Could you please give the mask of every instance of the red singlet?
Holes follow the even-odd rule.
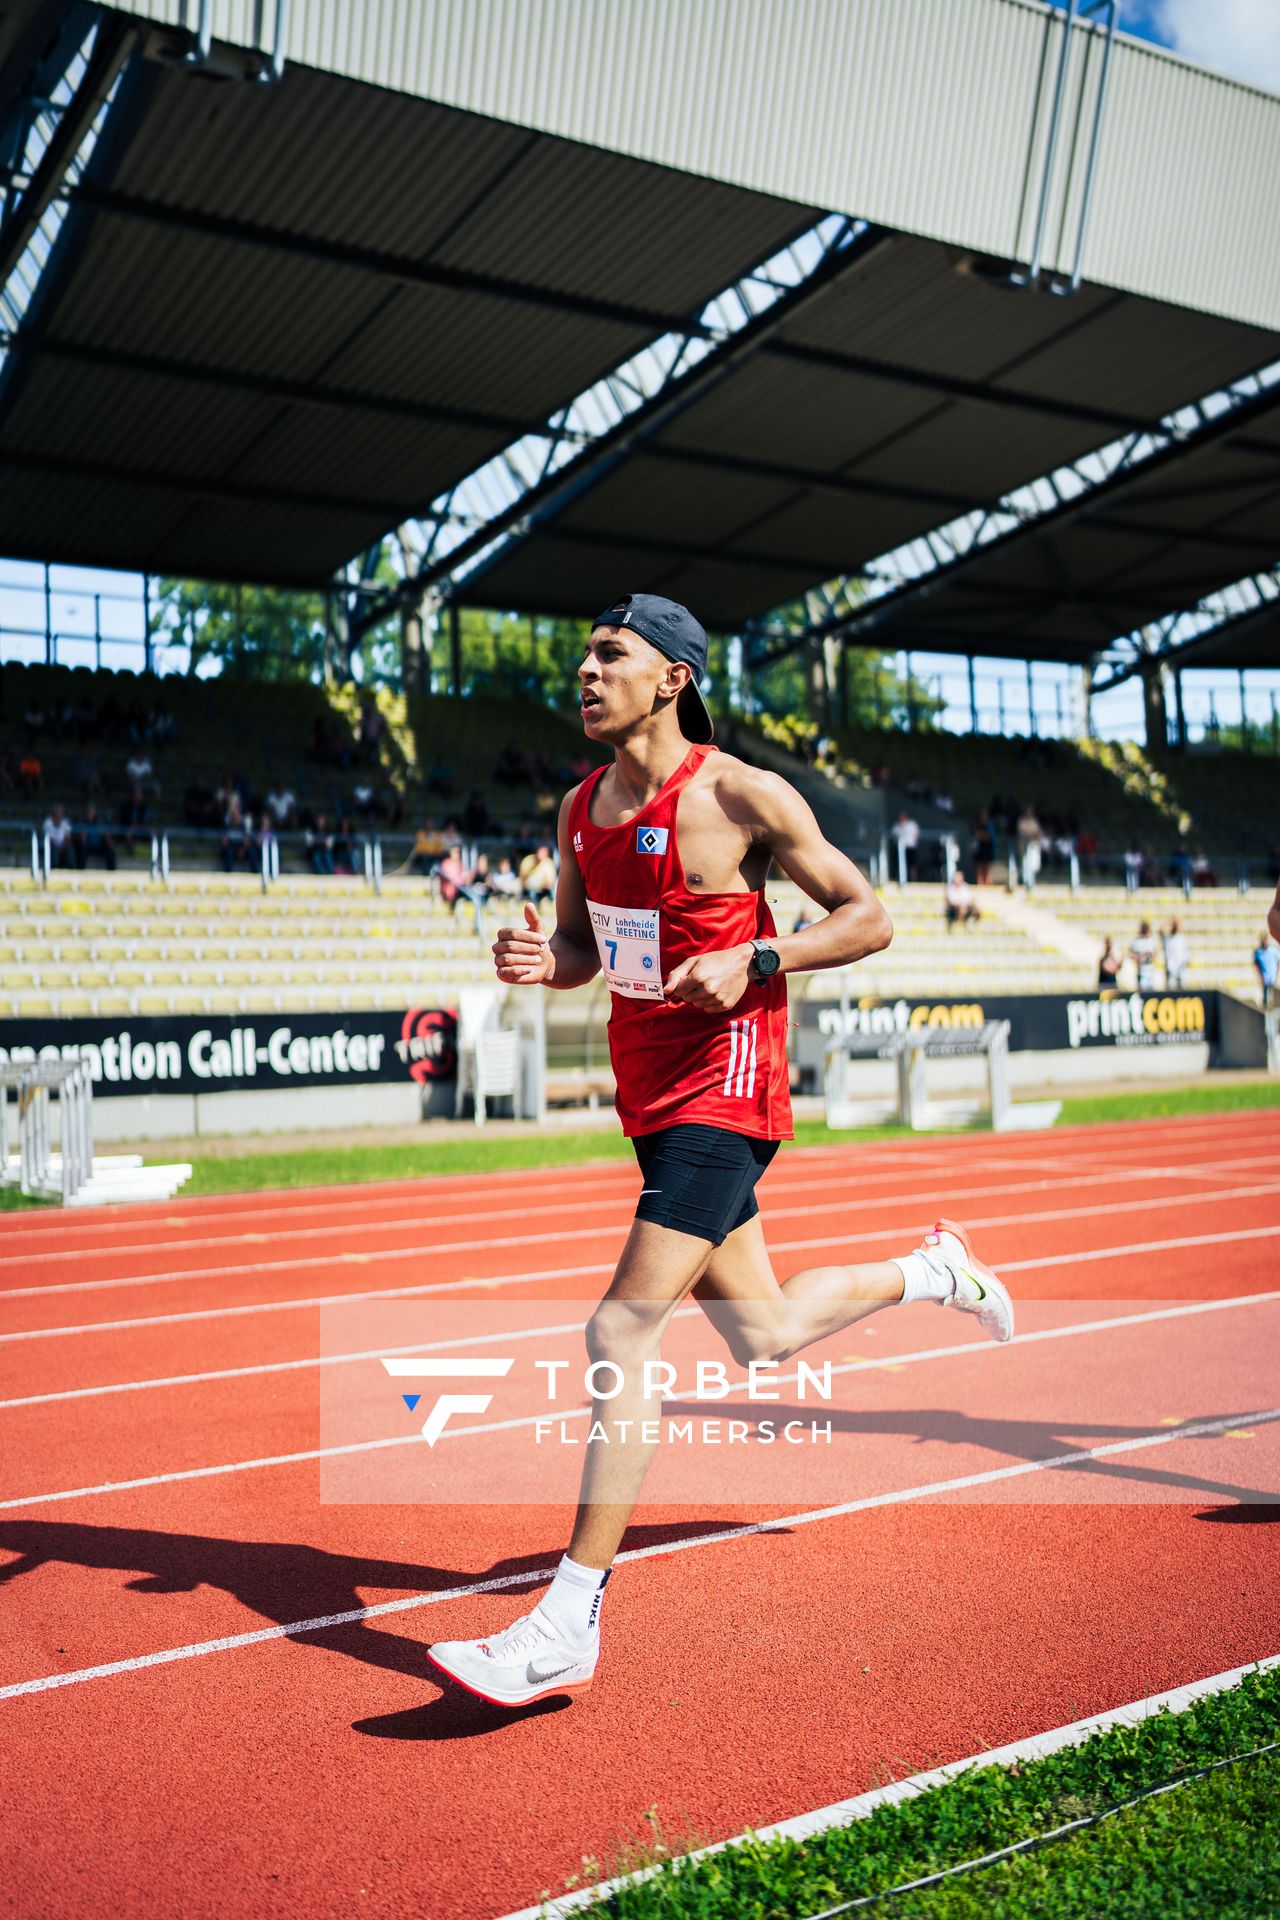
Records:
[[[727,1013],[711,1013],[663,998],[663,979],[680,961],[775,934],[775,928],[763,892],[707,893],[688,888],[676,838],[678,797],[715,747],[695,746],[649,804],[623,826],[597,827],[590,818],[591,799],[604,768],[584,780],[570,809],[569,829],[612,1002],[609,1035],[619,1114],[628,1137],[694,1121],[773,1141],[792,1137],[787,1049],[787,992],[782,975],[749,984],[738,1004]]]

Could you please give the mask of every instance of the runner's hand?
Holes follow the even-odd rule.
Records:
[[[675,967],[665,981],[664,992],[668,1001],[680,1001],[708,1012],[725,1012],[736,1006],[749,984],[749,968],[754,950],[750,943],[742,945],[685,960]]]
[[[506,984],[521,985],[547,982],[554,976],[555,961],[550,949],[549,938],[542,928],[537,910],[530,901],[524,904],[525,926],[516,928],[501,928],[492,949],[498,978]]]

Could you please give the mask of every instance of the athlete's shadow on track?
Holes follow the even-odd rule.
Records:
[[[344,1615],[369,1604],[361,1595],[466,1588],[478,1581],[555,1569],[560,1544],[539,1553],[498,1560],[476,1571],[331,1553],[312,1546],[292,1543],[241,1541],[139,1529],[31,1520],[0,1521],[0,1549],[17,1557],[0,1566],[0,1583],[12,1581],[50,1562],[62,1562],[112,1573],[134,1573],[126,1587],[144,1596],[189,1593],[203,1586],[224,1589],[254,1613],[280,1625]],[[422,1648],[434,1636],[435,1608],[406,1610],[409,1632],[383,1631],[377,1621],[356,1619],[293,1635],[297,1644],[322,1648],[419,1681],[437,1677]],[[513,1718],[452,1690],[431,1706],[432,1724],[398,1737],[445,1738],[484,1732]],[[714,1532],[734,1522],[700,1521],[635,1527],[628,1533],[627,1546],[661,1545],[692,1530]],[[527,1587],[515,1586],[509,1596],[518,1602],[538,1586],[532,1579]],[[392,1732],[371,1721],[359,1730]],[[555,1710],[553,1701],[530,1712]],[[391,1716],[406,1720],[422,1715]]]
[[[1114,1423],[1078,1424],[971,1415],[952,1409],[901,1409],[859,1412],[823,1406],[820,1416],[836,1433],[907,1436],[917,1443],[935,1442],[984,1450],[998,1456],[1002,1464],[1013,1460],[1044,1461],[1086,1451],[1090,1446],[1146,1437],[1151,1428]],[[1081,1475],[1088,1479],[1193,1491],[1241,1503],[1228,1509],[1216,1508],[1195,1516],[1199,1519],[1236,1522],[1280,1521],[1280,1491],[1253,1487],[1140,1464],[1126,1460],[1077,1460],[1056,1470]],[[815,1419],[814,1403],[787,1406],[771,1404],[764,1412],[778,1425],[791,1418],[806,1422]],[[753,1421],[763,1413],[757,1404],[716,1402],[716,1416]],[[1187,1426],[1234,1417],[1206,1413],[1182,1423]],[[707,1407],[690,1403],[677,1410],[705,1414]],[[1238,1415],[1240,1428],[1248,1428],[1248,1413]],[[1220,1440],[1224,1435],[1205,1435],[1197,1439]]]

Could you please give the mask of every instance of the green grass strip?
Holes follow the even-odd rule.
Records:
[[[232,1156],[193,1160],[193,1175],[180,1191],[182,1196],[388,1181],[631,1159],[631,1145],[609,1129],[584,1129],[511,1138],[491,1129],[467,1139],[397,1145],[338,1145],[288,1152],[250,1151]],[[1272,1108],[1280,1104],[1280,1081],[1208,1086],[1119,1094],[1064,1098],[1059,1126]],[[834,1146],[921,1136],[895,1125],[832,1132],[822,1121],[800,1120],[795,1127],[797,1146]],[[1,1189],[0,1210],[45,1203],[25,1200],[11,1189]],[[169,1157],[159,1145],[148,1158],[160,1162]]]
[[[1260,1747],[1280,1737],[1280,1670],[1271,1669],[1173,1715],[1164,1709],[1139,1724],[1099,1732],[1082,1745],[1012,1766],[983,1767],[806,1841],[748,1839],[701,1859],[660,1858],[658,1872],[589,1909],[606,1920],[804,1920],[844,1901],[879,1894],[1097,1812],[1210,1763]],[[1067,1916],[1190,1920],[1205,1913],[1259,1916],[1280,1911],[1280,1853],[1274,1834],[1280,1755],[1244,1761],[1036,1850],[909,1894],[878,1900],[867,1912],[910,1920],[1069,1920]],[[638,1859],[624,1852],[625,1871]]]

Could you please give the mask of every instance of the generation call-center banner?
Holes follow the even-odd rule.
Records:
[[[0,1020],[0,1066],[80,1054],[89,1060],[95,1097],[152,1094],[184,1094],[416,1081],[422,1083],[453,1079],[456,1066],[456,1018],[452,1010],[411,1008],[402,1012],[311,1013]]]

